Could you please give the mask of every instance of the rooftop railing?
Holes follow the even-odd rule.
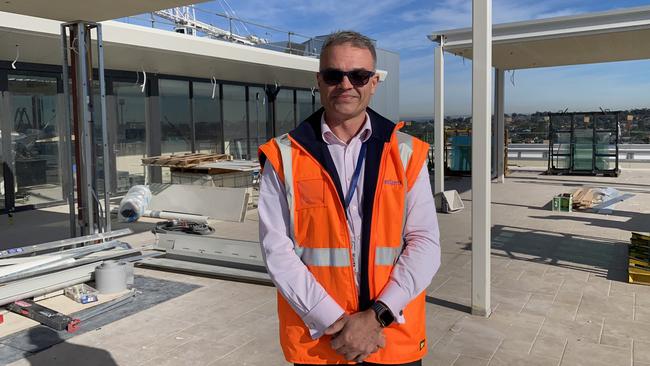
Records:
[[[323,37],[312,37],[292,31],[283,30],[278,28],[254,22],[230,15],[194,7],[195,12],[205,16],[196,16],[196,20],[225,31],[225,34],[216,37],[200,29],[192,29],[192,33],[197,36],[205,36],[217,39],[236,42],[237,36],[244,37],[250,37],[262,41],[252,46],[286,53],[318,58],[320,54],[320,50],[325,40]],[[117,19],[125,23],[183,33],[182,29],[191,27],[168,20],[151,13]]]

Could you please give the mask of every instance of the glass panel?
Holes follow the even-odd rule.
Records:
[[[213,83],[205,83],[193,82],[193,117],[195,128],[195,133],[196,141],[195,143],[196,151],[200,153],[223,153],[223,140],[221,123],[220,98],[219,85],[213,88]]]
[[[267,135],[267,108],[266,95],[263,88],[257,87],[249,87],[249,101],[248,105],[249,109],[249,140],[251,148],[251,159],[256,159],[258,147],[264,143],[271,137]]]
[[[601,170],[612,170],[616,169],[616,158],[617,157],[614,156],[610,157],[596,157],[596,169]]]
[[[314,97],[315,102],[314,105],[315,111],[320,109],[322,106],[321,102],[320,95],[319,91],[315,91],[315,99]]]
[[[578,170],[587,170],[591,171],[593,168],[593,133],[594,123],[592,116],[580,114],[576,114],[574,117],[574,128],[575,126],[574,135],[573,154],[574,158],[573,169]]]
[[[571,123],[572,119],[571,115],[551,115],[550,118],[551,125],[551,129],[554,131],[570,131],[571,127]]]
[[[145,94],[141,92],[140,86],[131,82],[113,82],[113,89],[116,102],[117,136],[115,144],[116,155],[117,187],[117,192],[126,192],[132,185],[144,184],[146,168],[142,166],[141,158],[146,157]]]
[[[597,115],[593,118],[595,118],[595,123],[597,130],[616,131],[618,116],[614,114],[609,114],[607,115]]]
[[[56,112],[64,113],[57,110],[57,79],[53,77],[25,76],[20,75],[8,75],[9,89],[13,96],[10,114],[13,118],[13,125],[12,138],[15,168],[16,198],[16,206],[57,202],[63,199],[59,161],[59,117]]]
[[[471,137],[470,133],[466,131],[467,132],[457,132],[453,135],[447,137],[447,143],[446,152],[447,156],[446,163],[449,170],[456,172],[467,172],[471,171]]]
[[[246,145],[247,141],[246,120],[246,109],[245,86],[240,86],[223,84],[223,100],[224,130],[225,152],[232,155],[237,159],[248,159],[248,149]]]
[[[276,124],[276,130],[275,132],[277,136],[281,135],[290,131],[295,127],[294,105],[293,90],[282,89],[278,94],[275,102]]]
[[[296,94],[297,104],[296,106],[298,115],[297,118],[298,123],[303,121],[313,113],[312,96],[311,91],[297,90]]]
[[[161,112],[161,148],[163,154],[176,153],[186,153],[191,152],[191,144],[192,132],[189,93],[189,81],[167,80],[161,79],[159,83],[160,106]]]

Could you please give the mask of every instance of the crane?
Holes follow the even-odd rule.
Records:
[[[245,36],[234,33],[201,21],[196,19],[195,11],[193,6],[184,6],[170,9],[155,11],[153,14],[164,19],[172,21],[176,26],[176,32],[183,33],[190,35],[196,35],[196,32],[202,32],[211,38],[225,40],[251,46],[268,43],[268,40],[252,35]]]

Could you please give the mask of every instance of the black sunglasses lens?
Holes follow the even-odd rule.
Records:
[[[327,70],[320,71],[324,82],[330,85],[336,85],[342,82],[345,73],[340,70],[331,69],[327,69]]]
[[[362,86],[368,83],[369,80],[373,73],[371,71],[363,70],[354,70],[348,73],[348,77],[351,83],[355,86]]]
[[[321,73],[324,82],[330,85],[336,85],[340,84],[343,80],[344,76],[347,76],[349,80],[352,85],[358,87],[366,85],[374,73],[373,71],[363,70],[354,70],[347,72],[335,69],[328,69],[321,71]]]

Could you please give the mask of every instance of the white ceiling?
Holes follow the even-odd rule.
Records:
[[[496,25],[493,28],[493,51],[492,60],[493,66],[506,70],[597,63],[632,60],[650,59],[650,7],[644,7],[589,14]],[[472,28],[465,28],[436,32],[429,37],[435,40],[444,35],[444,48],[447,52],[470,59],[472,58]]]

